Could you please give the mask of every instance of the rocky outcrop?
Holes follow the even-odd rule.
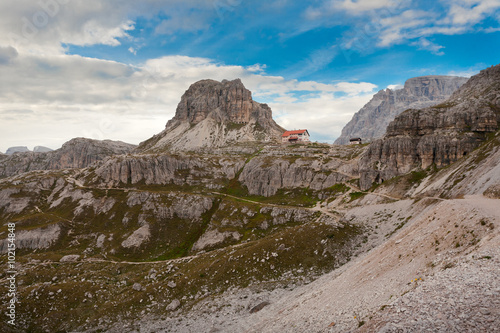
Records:
[[[182,97],[175,114],[174,118],[168,122],[167,127],[174,127],[177,121],[187,120],[192,124],[196,124],[207,118],[212,111],[218,109],[221,111],[218,115],[222,121],[229,121],[235,123],[248,123],[252,116],[271,118],[271,114],[270,109],[262,105],[257,105],[254,109],[254,103],[252,99],[251,92],[245,88],[240,79],[232,81],[223,80],[222,82],[211,80],[203,80],[191,85]],[[252,114],[257,111],[257,114]]]
[[[360,184],[362,189],[367,189],[375,182],[380,182],[401,174],[406,173],[416,168],[425,169],[432,165],[443,167],[466,155],[479,146],[486,138],[485,134],[498,130],[500,119],[500,64],[482,71],[471,79],[451,96],[446,102],[438,105],[420,110],[412,109],[406,111],[400,115],[388,126],[385,138],[372,143],[369,148],[360,159]]]
[[[339,149],[320,148],[316,153],[311,152],[311,148],[292,150],[279,147],[267,147],[249,159],[246,154],[234,154],[229,156],[224,153],[219,154],[199,155],[192,154],[162,155],[143,154],[112,157],[108,158],[94,169],[85,170],[77,178],[83,182],[107,188],[134,185],[156,185],[200,186],[211,190],[224,188],[229,181],[234,179],[240,182],[248,191],[249,195],[272,196],[282,189],[307,188],[312,190],[319,191],[339,183],[359,176],[357,157],[353,158],[347,154],[360,153],[367,147],[349,147],[335,146]]]
[[[67,142],[58,150],[46,152],[32,152],[18,153],[0,160],[0,177],[6,177],[25,172],[36,170],[53,170],[69,168],[84,168],[97,161],[103,160],[106,157],[114,155],[127,154],[137,146],[129,144],[123,142],[107,140],[102,141],[82,138],[76,138]]]
[[[52,149],[47,147],[41,146],[35,146],[33,150],[33,152],[38,153],[49,152],[54,150]]]
[[[200,157],[184,155],[128,155],[108,158],[92,172],[88,175],[88,171],[82,175],[84,177],[93,176],[91,182],[106,187],[114,187],[122,185],[143,183],[147,185],[154,184],[197,185],[204,184],[208,187],[218,188],[217,179],[230,179],[234,178],[239,169],[243,167],[245,160],[241,157],[227,158],[227,157],[209,159]]]
[[[7,155],[11,155],[15,153],[20,153],[29,152],[30,150],[25,146],[14,146],[16,147],[11,147],[7,149],[6,154]]]
[[[138,229],[133,232],[130,236],[121,243],[121,246],[125,248],[137,248],[139,247],[150,238],[151,235],[150,230],[149,224],[145,224]]]
[[[16,247],[20,249],[29,249],[33,250],[49,248],[53,243],[57,240],[61,233],[61,228],[59,224],[53,224],[46,227],[29,230],[21,230],[16,233]],[[8,242],[5,238],[0,241],[0,253],[6,253],[8,248]]]
[[[398,115],[404,111],[411,108],[418,109],[431,106],[439,103],[450,97],[452,93],[467,81],[467,78],[450,76],[425,76],[408,79],[405,83],[404,88],[393,90],[389,89],[381,90],[359,111],[355,114],[350,122],[343,128],[341,136],[334,142],[337,144],[348,144],[350,138],[359,137],[366,141],[370,141],[381,137],[385,134],[388,124]]]
[[[355,167],[345,161],[333,160],[323,164],[321,160],[300,159],[292,158],[273,158],[269,156],[262,156],[253,159],[245,165],[240,175],[239,180],[248,190],[249,194],[253,195],[270,196],[274,195],[281,189],[308,188],[315,190],[322,190],[334,185],[348,180],[353,176],[357,176],[357,171]]]
[[[284,130],[272,120],[272,112],[268,105],[259,103],[252,100],[251,92],[245,88],[240,79],[230,81],[224,80],[220,82],[212,80],[204,80],[194,83],[183,95],[173,118],[169,120],[164,131],[139,145],[137,152],[155,152],[169,150],[173,151],[186,150],[194,150],[205,147],[219,147],[234,143],[252,141],[276,141]]]

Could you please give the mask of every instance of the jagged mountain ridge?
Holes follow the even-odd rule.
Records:
[[[499,245],[500,213],[483,195],[499,199],[500,175],[498,171],[499,131],[484,144],[470,152],[457,163],[436,173],[432,168],[426,171],[424,180],[415,180],[412,174],[406,174],[369,192],[361,192],[356,186],[365,165],[364,159],[370,147],[313,144],[301,147],[264,145],[174,153],[110,156],[86,168],[63,171],[34,171],[0,180],[0,219],[15,221],[23,283],[20,287],[19,328],[39,327],[47,332],[60,330],[126,332],[145,331],[206,332],[218,330],[223,332],[324,331],[340,332],[353,331],[363,322],[376,318],[419,286],[407,283],[417,277],[430,281],[466,255],[482,257],[497,256],[489,250]],[[441,104],[442,115],[433,120],[424,116],[414,123],[411,116],[393,128],[397,138],[410,137],[416,139],[438,132],[453,145],[461,133],[477,133],[479,140],[489,139],[482,133],[495,130],[490,111],[498,106],[498,92],[489,84],[499,81],[494,73],[487,72],[456,97],[457,105]],[[454,314],[446,314],[460,330],[467,323],[492,325],[499,320],[487,293],[477,295],[494,321],[478,316],[464,320]],[[458,105],[480,109],[467,117],[464,110],[456,113],[445,111]],[[415,305],[424,308],[442,294],[432,293]],[[485,290],[494,290],[496,281],[480,275]],[[429,325],[440,321],[439,314],[429,314]],[[382,166],[391,163],[390,155],[380,155]],[[457,280],[447,281],[452,291]],[[322,274],[332,270],[328,275],[309,283]],[[494,268],[498,259],[488,264]]]
[[[219,147],[240,142],[275,142],[284,131],[272,118],[272,112],[268,105],[259,103],[252,100],[251,92],[245,87],[239,78],[232,81],[224,80],[220,82],[213,80],[202,80],[192,84],[182,97],[177,107],[175,115],[167,124],[165,130],[139,145],[137,152],[153,152],[168,149],[173,151],[190,150],[201,148]]]
[[[25,146],[17,146],[15,147],[9,147],[6,152],[5,155],[11,155],[15,153],[17,153],[32,152]],[[54,150],[52,149],[47,147],[41,146],[36,146],[33,148],[33,152],[39,153],[44,152],[49,152]],[[0,154],[4,154],[2,153],[0,152]]]
[[[411,108],[418,109],[437,104],[445,100],[462,85],[469,79],[463,77],[430,75],[408,79],[404,84],[404,88],[394,90],[390,89],[380,90],[373,97],[364,107],[354,114],[352,119],[342,130],[341,136],[335,140],[335,144],[348,144],[351,138],[359,137],[366,141],[371,141],[375,139],[380,138],[385,134],[388,124],[398,115],[407,109]]]
[[[360,187],[367,190],[374,182],[379,183],[401,174],[407,173],[417,168],[425,169],[433,165],[439,168],[450,164],[465,156],[479,146],[486,138],[486,134],[497,131],[500,123],[500,64],[481,71],[460,88],[446,101],[438,105],[422,109],[409,109],[398,116],[389,124],[386,135],[383,139],[373,142],[360,160]]]
[[[53,151],[39,152],[32,152],[28,151],[11,155],[6,155],[0,162],[0,177],[6,177],[15,175],[19,173],[37,170],[53,170],[69,168],[84,168],[95,162],[103,159],[108,156],[119,155],[129,153],[137,146],[119,141],[103,140],[104,141],[82,138],[75,138],[63,144],[61,148]]]

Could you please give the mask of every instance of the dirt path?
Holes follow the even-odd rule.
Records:
[[[264,206],[281,208],[296,209],[302,209],[314,212],[319,212],[323,214],[327,215],[333,218],[337,218],[337,216],[329,212],[324,208],[320,207],[319,202],[318,203],[315,207],[308,207],[294,206],[284,205],[274,204],[264,203],[247,199],[231,195],[218,192],[210,192],[214,194],[228,197],[247,202],[254,204],[262,205]]]
[[[395,197],[384,194],[373,192],[362,191],[361,189],[349,183],[342,183],[345,185],[351,188],[351,190],[352,190],[356,192],[361,192],[361,193],[374,195],[387,198],[391,200],[395,200],[398,201],[403,199],[401,198]]]

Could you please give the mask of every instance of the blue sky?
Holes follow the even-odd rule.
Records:
[[[403,83],[407,78],[424,75],[452,75],[471,76],[481,69],[500,63],[500,0],[439,0],[435,1],[385,0],[327,0],[305,1],[278,0],[256,1],[232,0],[109,1],[99,0],[33,0],[25,1],[5,0],[0,6],[0,152],[15,145],[60,147],[62,143],[76,136],[121,140],[137,144],[160,131],[172,116],[183,92],[195,81],[206,78],[221,80],[240,77],[257,101],[269,103],[278,122],[287,129],[308,128],[314,140],[332,142],[345,124],[378,90]]]

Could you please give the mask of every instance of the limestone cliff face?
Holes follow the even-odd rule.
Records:
[[[168,122],[164,131],[139,145],[138,152],[155,152],[167,150],[173,151],[188,150],[194,150],[205,147],[220,147],[232,143],[251,141],[276,141],[285,130],[274,122],[271,109],[265,104],[261,104],[252,100],[251,92],[245,88],[240,79],[230,81],[224,80],[220,82],[212,80],[203,80],[195,83],[184,93],[178,106],[174,117]]]
[[[140,183],[148,185],[152,184],[163,185],[171,184],[180,185],[204,185],[210,188],[219,188],[222,181],[228,179],[234,178],[239,169],[243,166],[245,161],[243,157],[213,159],[210,161],[202,157],[175,155],[132,155],[126,156],[110,157],[103,161],[91,174],[94,178],[92,178],[92,182],[100,186],[109,187],[114,187],[126,184],[133,185]]]
[[[450,76],[424,76],[412,78],[406,81],[403,89],[392,90],[390,89],[381,90],[373,96],[372,100],[353,116],[352,120],[343,128],[341,136],[334,142],[337,144],[348,144],[350,138],[357,137],[361,137],[364,141],[380,138],[385,134],[387,126],[394,118],[405,110],[412,108],[418,109],[431,106],[439,103],[445,100],[463,84],[467,81],[467,78]]]
[[[368,147],[352,147],[335,146],[331,149],[326,146],[315,150],[297,147],[293,150],[279,147],[266,147],[259,152],[255,151],[250,159],[247,154],[236,154],[228,155],[223,153],[201,154],[141,154],[111,157],[107,158],[95,167],[86,169],[77,175],[77,179],[90,185],[106,188],[120,187],[125,185],[133,187],[139,185],[161,185],[194,186],[211,190],[221,190],[232,180],[238,181],[250,194],[268,197],[276,195],[278,191],[305,188],[315,191],[320,191],[350,179],[359,177],[358,166],[359,154]],[[351,158],[353,154],[357,155]]]
[[[268,197],[274,195],[281,189],[307,188],[319,191],[348,180],[357,176],[357,171],[356,162],[347,162],[336,158],[326,162],[320,159],[313,160],[308,158],[296,159],[296,160],[284,157],[259,156],[253,159],[245,165],[240,175],[239,180],[248,190],[249,194],[254,195],[259,195]]]
[[[37,170],[48,170],[70,168],[83,168],[88,166],[97,161],[103,160],[106,157],[128,153],[137,146],[117,141],[106,140],[102,141],[82,138],[75,138],[65,143],[60,149],[48,152],[33,152],[17,153],[0,159],[0,177],[12,176],[19,173]]]
[[[375,182],[381,182],[397,175],[405,173],[417,168],[426,168],[434,164],[438,167],[443,167],[468,154],[484,141],[486,133],[497,131],[499,126],[500,118],[500,64],[482,71],[471,79],[454,93],[446,102],[438,105],[420,110],[412,109],[406,111],[400,115],[388,126],[386,135],[383,139],[373,142],[360,161],[360,171],[361,175],[360,184],[363,189],[367,189]]]
[[[187,120],[192,124],[196,124],[207,118],[211,111],[218,109],[221,111],[219,115],[222,119],[237,123],[248,123],[253,110],[253,104],[251,92],[245,88],[239,79],[232,81],[225,81],[219,82],[212,80],[203,80],[191,85],[187,92],[183,95],[177,108],[175,117],[169,121],[167,127],[171,126],[178,121]],[[267,114],[269,110],[264,108],[261,110],[257,106],[256,111],[262,111]]]

